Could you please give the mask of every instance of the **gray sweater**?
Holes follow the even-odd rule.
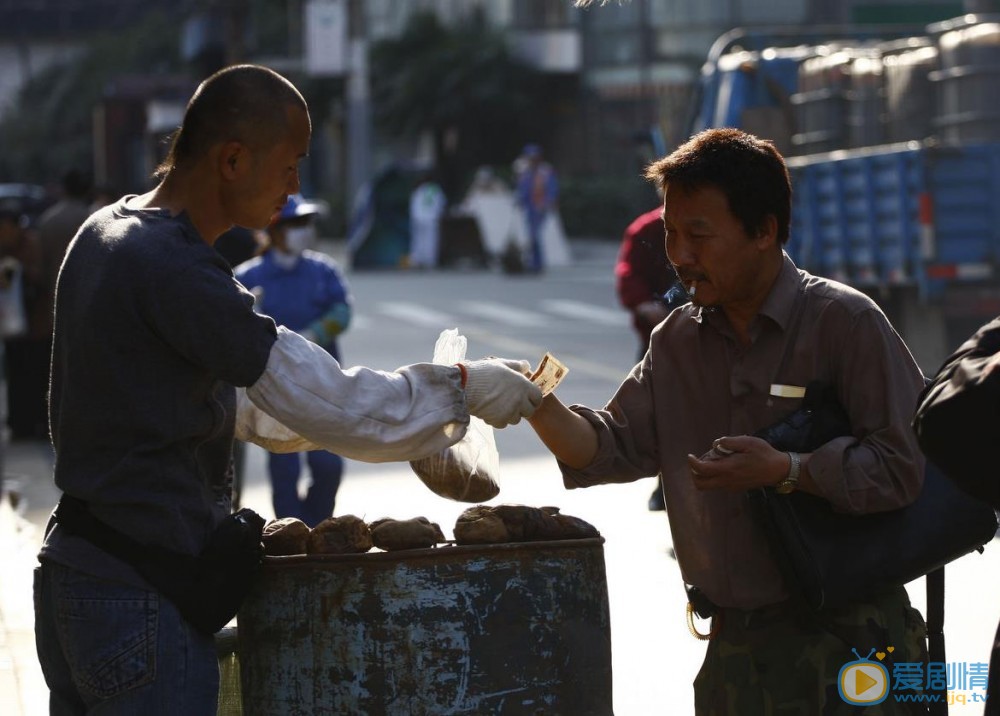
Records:
[[[138,541],[189,554],[200,554],[217,523],[230,512],[231,458],[235,413],[235,386],[251,386],[263,373],[277,332],[272,319],[253,313],[253,298],[234,278],[226,261],[204,241],[184,214],[174,217],[161,210],[132,210],[125,205],[130,196],[92,215],[71,243],[59,275],[57,287],[49,417],[56,456],[55,481],[60,490],[85,500],[97,518]],[[66,535],[56,524],[48,534],[40,556],[101,576],[144,584],[130,568],[79,539]]]

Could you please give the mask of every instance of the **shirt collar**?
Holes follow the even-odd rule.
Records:
[[[787,331],[800,288],[801,280],[799,271],[792,260],[786,252],[782,250],[783,264],[778,276],[772,288],[761,307],[758,315],[766,315],[781,327],[782,331]]]

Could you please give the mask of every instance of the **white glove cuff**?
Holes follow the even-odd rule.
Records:
[[[465,388],[467,405],[472,406],[476,406],[480,404],[486,396],[491,387],[489,381],[483,380],[482,371],[478,361],[472,362],[464,362],[466,377],[466,383]]]

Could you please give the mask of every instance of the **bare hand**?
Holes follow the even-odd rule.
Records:
[[[700,490],[722,489],[732,491],[743,491],[757,487],[775,485],[787,476],[789,468],[788,454],[777,450],[762,439],[746,435],[719,438],[714,442],[713,450],[699,458],[688,454],[688,461],[695,487]]]

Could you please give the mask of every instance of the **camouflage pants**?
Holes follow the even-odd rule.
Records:
[[[838,693],[838,679],[841,668],[859,657],[877,661],[876,653],[884,655],[880,663],[888,670],[890,686],[894,663],[927,663],[926,628],[920,613],[911,607],[905,589],[901,586],[867,602],[843,608],[824,610],[818,615],[789,603],[752,610],[723,609],[719,634],[710,642],[704,662],[694,682],[696,714],[703,716],[837,716],[848,713],[869,716],[926,714],[926,705],[896,702],[891,694],[880,704],[868,707],[847,704]]]

